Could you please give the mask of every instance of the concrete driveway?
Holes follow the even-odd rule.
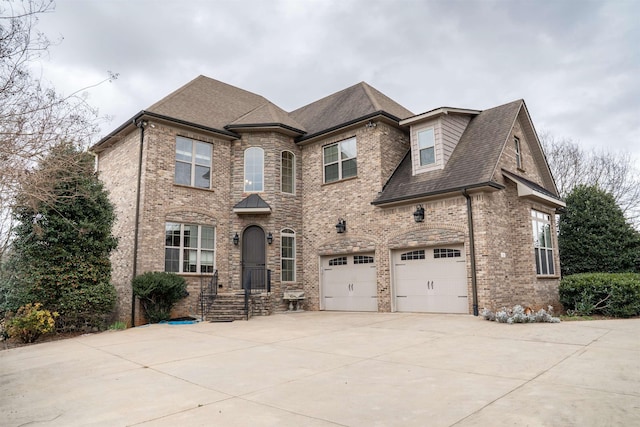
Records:
[[[640,426],[640,319],[517,325],[500,324],[465,315],[303,312],[254,318],[248,322],[155,325],[0,351],[0,426],[44,425],[77,426],[95,425],[206,426],[512,426]]]

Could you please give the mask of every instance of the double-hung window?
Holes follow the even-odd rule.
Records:
[[[179,273],[214,273],[215,230],[214,227],[198,225],[167,222],[165,225],[165,271]]]
[[[356,176],[357,174],[357,155],[356,138],[353,137],[346,140],[323,147],[324,181],[326,183],[332,182]]]
[[[555,275],[552,238],[551,215],[534,210],[531,211],[532,219],[532,228],[535,254],[536,270],[536,274],[541,275]]]
[[[264,149],[257,147],[252,147],[245,150],[244,155],[244,175],[245,179],[244,184],[244,192],[263,192],[264,168]]]
[[[174,181],[177,184],[187,185],[202,188],[210,188],[211,170],[212,145],[208,143],[193,140],[178,136],[176,142],[175,176]]]
[[[433,128],[428,128],[417,132],[419,153],[420,161],[420,165],[423,166],[434,164],[436,162],[435,151],[435,134]]]
[[[296,260],[295,237],[295,232],[290,229],[284,229],[281,233],[281,280],[284,282],[291,282],[295,281]]]
[[[288,151],[283,151],[281,154],[281,190],[283,193],[294,194],[295,192],[295,156],[292,152]]]

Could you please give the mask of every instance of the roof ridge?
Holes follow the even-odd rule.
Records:
[[[371,90],[372,88],[369,84],[363,81],[359,83],[374,107],[376,111],[380,111],[383,109]]]
[[[265,102],[248,111],[235,119],[231,124],[238,122],[244,118],[249,116],[252,114],[270,103],[271,102],[265,99]]]

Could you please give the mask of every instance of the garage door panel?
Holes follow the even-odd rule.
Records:
[[[378,311],[377,296],[377,274],[373,254],[358,255],[348,255],[323,258],[322,262],[323,268],[322,285],[324,305],[324,310],[349,311]]]
[[[466,260],[464,258],[464,246],[454,246],[438,248],[428,248],[397,252],[393,254],[394,267],[395,307],[397,311],[418,312],[453,313],[468,313]]]

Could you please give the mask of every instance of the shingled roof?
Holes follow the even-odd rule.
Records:
[[[497,167],[500,155],[520,110],[524,107],[524,100],[518,100],[510,103],[486,110],[472,118],[451,156],[443,169],[412,175],[411,154],[407,154],[373,204],[378,205],[386,204],[455,191],[486,186],[498,188],[503,186],[493,181],[493,174]]]
[[[301,127],[298,123],[288,117],[287,113],[274,106],[268,100],[261,96],[225,83],[201,75],[149,107],[146,111],[215,129],[223,129],[228,125],[245,118],[242,123],[247,124],[247,118],[251,112],[255,113],[255,123],[280,123],[294,127]]]
[[[271,102],[267,102],[248,112],[231,123],[225,126],[225,129],[234,129],[251,127],[268,126],[280,125],[293,131],[299,134],[305,134],[303,126],[296,121],[285,111]]]
[[[366,83],[362,82],[328,96],[291,112],[290,116],[302,125],[308,133],[304,138],[309,138],[358,119],[384,112],[399,120],[413,115],[413,113]]]

